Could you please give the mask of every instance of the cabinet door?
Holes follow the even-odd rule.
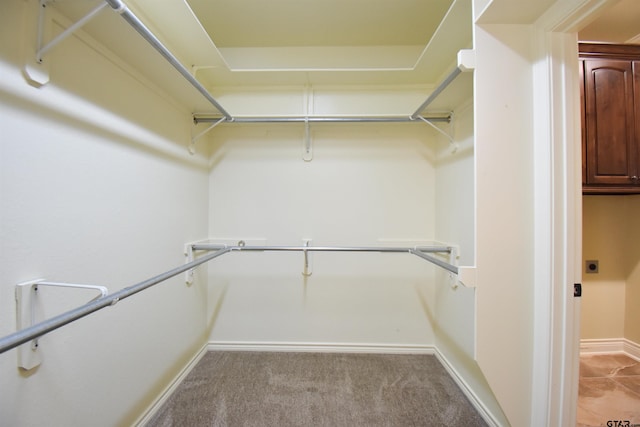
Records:
[[[637,149],[638,155],[638,165],[637,167],[640,172],[640,59],[632,63],[633,70],[634,102],[634,114],[632,122],[634,127],[634,135],[635,145]],[[640,182],[637,184],[640,185]]]
[[[633,61],[619,60],[598,59],[598,60],[584,60],[586,144],[586,184],[607,185],[638,185],[638,164],[639,156],[635,132]]]

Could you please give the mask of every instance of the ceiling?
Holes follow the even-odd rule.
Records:
[[[606,9],[591,23],[579,31],[578,37],[580,41],[587,42],[602,42],[622,44],[640,44],[640,0],[621,0]]]

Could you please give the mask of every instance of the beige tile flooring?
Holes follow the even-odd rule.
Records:
[[[583,355],[580,359],[580,373],[577,418],[577,427],[596,426],[631,426],[635,424],[640,427],[640,362],[623,354],[608,354],[604,355]]]

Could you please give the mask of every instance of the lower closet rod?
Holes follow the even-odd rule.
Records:
[[[212,253],[144,281],[108,295],[66,312],[4,337],[0,339],[0,354],[52,331],[101,309],[115,304],[121,300],[198,266],[231,251],[227,248],[222,248]]]

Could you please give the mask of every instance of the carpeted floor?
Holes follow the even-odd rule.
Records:
[[[347,426],[463,426],[467,427],[486,426],[485,422],[444,369],[434,355],[419,355],[249,352],[216,352],[207,353],[146,426]]]

